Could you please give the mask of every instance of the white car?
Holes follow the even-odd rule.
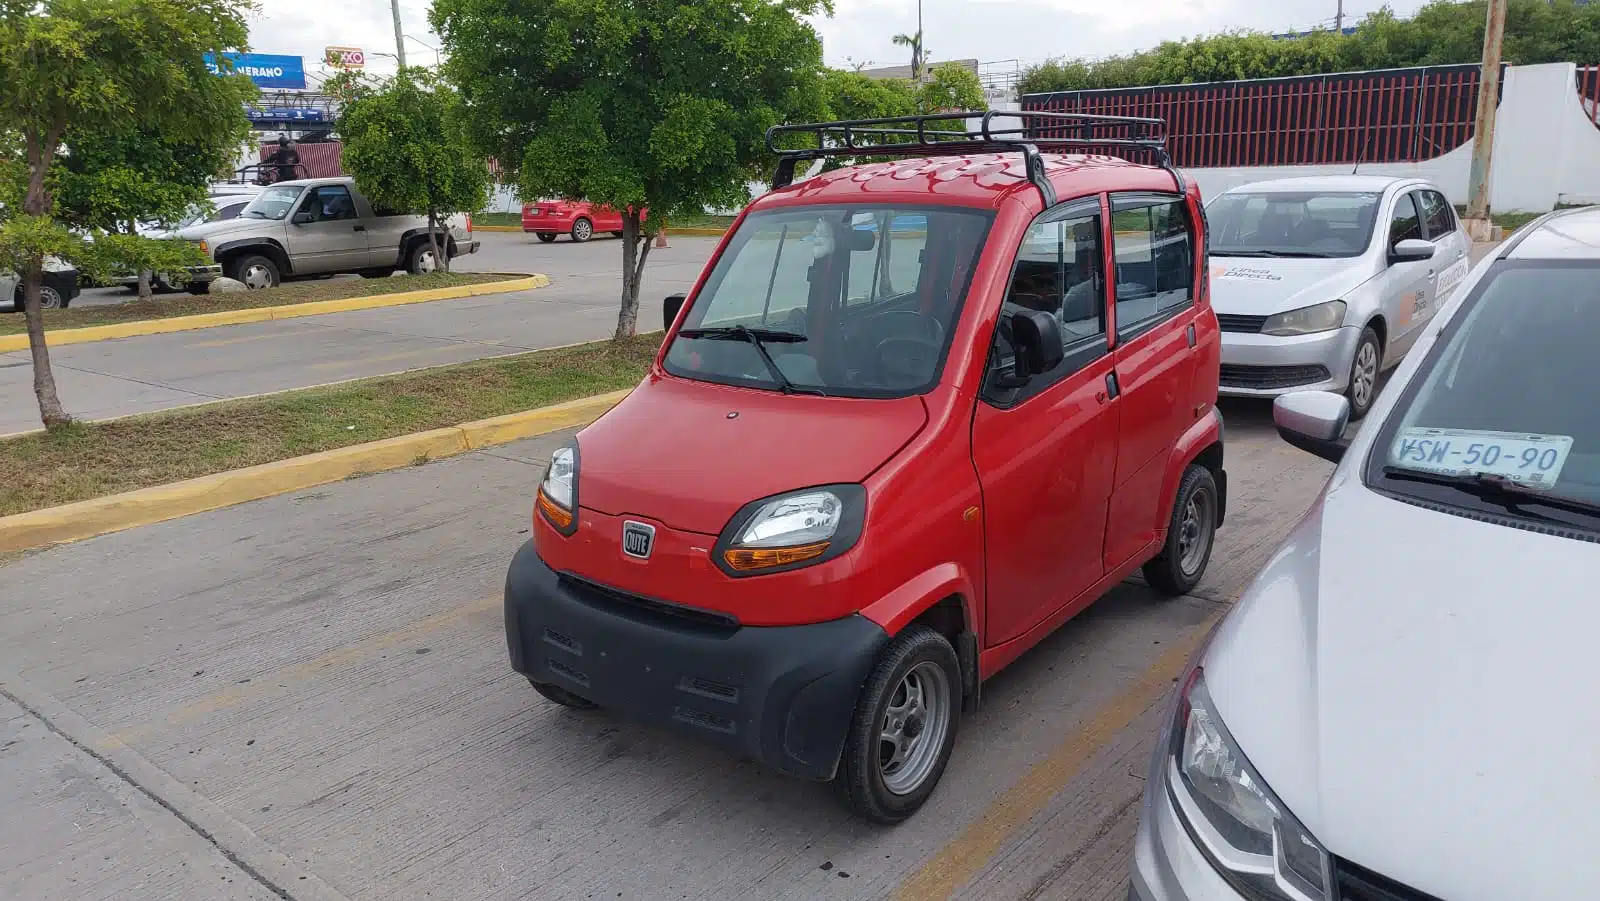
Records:
[[[1284,179],[1245,185],[1218,195],[1208,205],[1213,305],[1223,332],[1220,389],[1222,396],[1271,397],[1298,390],[1328,390],[1347,394],[1355,419],[1365,415],[1376,397],[1380,372],[1400,362],[1430,320],[1468,274],[1471,242],[1440,188],[1424,179],[1371,176],[1335,176]]]
[[[1340,394],[1301,391],[1276,399],[1273,418],[1286,441],[1338,463],[1321,495],[1195,657],[1182,677],[1151,763],[1136,840],[1130,898],[1136,901],[1538,901],[1596,898],[1600,867],[1593,840],[1600,801],[1600,668],[1593,662],[1600,615],[1589,580],[1600,566],[1600,372],[1592,363],[1600,314],[1600,209],[1558,212],[1527,226],[1471,273],[1461,292],[1426,329],[1354,440],[1345,439],[1350,403]]]

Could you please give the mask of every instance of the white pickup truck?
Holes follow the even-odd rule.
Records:
[[[440,268],[428,241],[427,217],[379,210],[358,192],[351,177],[292,180],[265,187],[235,218],[198,224],[178,231],[177,237],[196,243],[214,262],[189,274],[192,283],[199,287],[224,274],[253,290],[274,287],[286,279],[354,272],[368,278],[387,277],[400,268],[419,275]],[[469,218],[457,215],[438,231],[438,245],[450,258],[477,252],[480,243],[472,237]]]

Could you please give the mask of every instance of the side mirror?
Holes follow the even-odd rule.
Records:
[[[317,220],[313,211],[307,210],[300,210],[295,213],[292,218],[291,223],[297,225],[311,224]]]
[[[1414,262],[1430,260],[1435,254],[1436,248],[1430,242],[1413,238],[1400,241],[1394,245],[1389,254],[1389,263]]]
[[[664,329],[670,331],[687,298],[685,294],[674,294],[665,298],[664,303],[663,315]]]
[[[1064,344],[1060,324],[1052,314],[1030,310],[1012,314],[1012,339],[1015,350],[1015,375],[1020,381],[1050,371],[1064,359]]]
[[[1280,395],[1274,400],[1273,411],[1274,424],[1281,438],[1290,445],[1334,463],[1340,462],[1349,444],[1343,436],[1349,422],[1351,409],[1348,399],[1343,395],[1322,391],[1303,391]]]

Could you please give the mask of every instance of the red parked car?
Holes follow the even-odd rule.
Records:
[[[547,243],[555,241],[559,235],[566,234],[575,242],[586,242],[597,232],[609,232],[619,238],[623,232],[623,221],[620,213],[608,207],[591,204],[585,201],[556,200],[522,204],[522,228],[524,232],[536,234],[540,241]]]
[[[1169,165],[1158,121],[1036,113],[988,114],[980,130],[942,133],[924,127],[960,118],[946,115],[784,127],[767,135],[780,164],[774,187],[739,216],[690,295],[667,298],[665,341],[647,377],[626,399],[554,454],[536,493],[531,540],[517,552],[506,577],[505,620],[511,663],[547,699],[574,709],[595,708],[692,735],[796,777],[833,782],[851,810],[881,824],[904,820],[924,803],[945,770],[963,713],[977,709],[984,681],[1139,569],[1157,592],[1181,596],[1202,580],[1226,505],[1222,418],[1216,410],[1221,332],[1210,305],[1204,213],[1198,188]],[[795,164],[832,154],[922,156],[842,168],[791,186]],[[1111,137],[1118,150],[1153,154],[1161,166],[1077,153]],[[780,152],[776,139],[796,131],[824,150]],[[995,115],[1023,119],[1022,129],[994,129]],[[915,130],[927,141],[871,146]],[[1082,137],[1051,140],[1035,134],[1046,127]]]

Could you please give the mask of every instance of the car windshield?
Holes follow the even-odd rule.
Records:
[[[1211,228],[1210,253],[1215,256],[1344,258],[1360,256],[1368,248],[1382,195],[1368,192],[1242,192],[1219,195],[1206,209]]]
[[[683,377],[774,390],[855,397],[893,397],[922,393],[937,381],[962,302],[992,220],[990,212],[957,208],[850,205],[767,211],[749,214],[733,237],[688,312],[664,359],[666,371]]]
[[[1497,263],[1432,350],[1381,431],[1368,466],[1368,484],[1441,502],[1561,521],[1600,529],[1600,375],[1594,363],[1594,336],[1600,335],[1600,265],[1568,262]]]
[[[303,189],[298,186],[274,186],[264,189],[241,213],[241,218],[253,218],[275,220],[283,220],[288,214]]]

